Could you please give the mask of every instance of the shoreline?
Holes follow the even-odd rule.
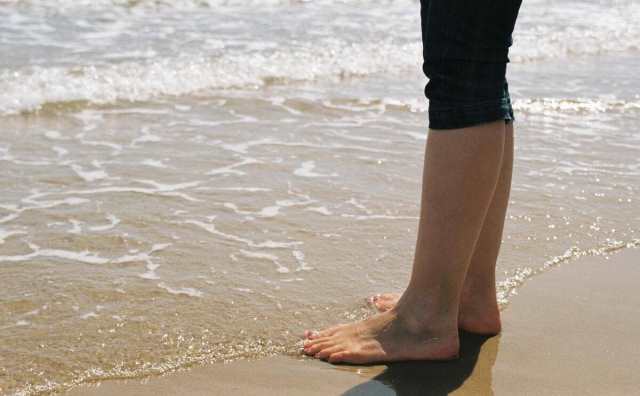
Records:
[[[335,366],[308,358],[279,357],[202,366],[157,377],[125,380],[112,380],[80,385],[70,390],[66,395],[150,395],[223,395],[231,394],[254,395],[403,395],[568,394],[631,394],[640,387],[640,379],[635,374],[634,362],[640,361],[640,336],[633,330],[640,325],[640,295],[636,290],[635,281],[640,274],[640,248],[629,248],[611,255],[589,256],[560,266],[538,276],[521,287],[503,314],[504,331],[500,336],[491,338],[463,334],[461,359],[453,362],[411,362],[371,366]]]

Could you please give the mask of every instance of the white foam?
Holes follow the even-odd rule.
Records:
[[[344,131],[334,131],[332,134],[339,137],[344,139],[349,140],[360,142],[365,142],[385,144],[392,144],[392,141],[386,139],[382,139],[365,136],[356,135],[352,133]]]
[[[52,163],[46,160],[22,160],[14,157],[10,152],[9,147],[0,147],[0,160],[7,161],[18,165],[39,166],[44,166],[49,165]],[[1,109],[0,112],[1,115]]]
[[[112,149],[111,155],[117,155],[121,153],[123,149],[122,145],[121,145],[114,143],[105,141],[101,141],[87,140],[84,139],[80,142],[85,145],[96,146],[101,146],[108,147]]]
[[[405,29],[394,29],[382,7],[361,8],[355,18],[368,21],[358,29],[356,22],[348,29],[332,19],[332,14],[322,13],[317,1],[293,5],[287,0],[193,0],[171,1],[143,0],[134,2],[122,0],[22,0],[19,7],[8,6],[4,21],[12,35],[29,37],[41,48],[63,48],[72,52],[82,50],[86,57],[72,56],[72,60],[60,62],[46,58],[37,65],[27,63],[0,71],[0,113],[13,113],[38,109],[48,103],[83,101],[94,103],[111,103],[119,101],[142,101],[166,95],[183,95],[215,89],[262,87],[270,84],[388,74],[398,75],[419,70],[422,59],[419,35]],[[515,42],[511,52],[511,61],[520,62],[617,52],[633,52],[640,48],[640,3],[630,0],[600,3],[568,0],[550,7],[542,0],[524,2],[514,36]],[[189,9],[209,5],[194,12],[211,13],[212,24],[219,23],[221,16],[214,11],[231,3],[241,15],[243,8],[274,3],[286,8],[284,12],[273,15],[275,25],[290,23],[289,16],[292,12],[303,20],[316,14],[324,23],[323,37],[319,37],[317,26],[298,32],[295,45],[281,45],[291,41],[288,30],[265,42],[262,29],[247,29],[241,24],[233,24],[238,31],[212,41],[207,36],[211,31],[190,30],[176,25],[178,20],[188,20],[189,13],[179,14],[180,18],[166,8]],[[140,12],[130,12],[114,7],[120,5],[144,12],[159,25],[179,32],[173,42],[169,37],[153,37],[171,50],[147,47],[147,35],[140,34],[141,47],[128,49],[115,47],[116,40],[128,40],[141,27]],[[51,32],[62,28],[55,24],[42,24],[40,14],[29,12],[31,8],[51,9],[53,15],[69,11],[68,17],[78,25],[69,27],[77,35],[63,41]],[[414,1],[393,0],[394,16],[399,18],[397,23],[419,26],[419,16]],[[103,24],[92,25],[89,18],[83,26],[75,11],[86,13],[88,8],[95,14],[117,15],[106,30]],[[359,1],[325,0],[328,9],[349,9]],[[181,50],[185,34],[196,42],[202,40],[201,52]],[[284,104],[283,99],[277,96],[271,101],[296,116],[300,112]],[[47,34],[32,31],[35,24],[42,29],[48,29]]]
[[[296,277],[294,278],[286,278],[280,280],[283,282],[299,282],[304,281],[304,278]]]
[[[194,288],[185,287],[181,288],[174,288],[169,286],[163,282],[157,284],[157,286],[167,291],[172,294],[179,295],[184,295],[192,297],[201,297],[205,294],[203,292]]]
[[[240,254],[241,252],[243,256],[253,258],[257,258],[269,260],[274,261],[278,261],[278,256],[275,255],[270,253],[258,252],[252,252],[245,250],[240,249]]]
[[[427,136],[426,133],[420,133],[409,131],[404,131],[403,133],[406,135],[411,137],[417,140],[424,141],[426,141]]]
[[[162,183],[152,180],[144,179],[137,179],[134,181],[141,183],[153,186],[158,191],[166,192],[171,191],[176,191],[198,186],[203,182],[199,181],[193,181],[174,184],[170,184]]]
[[[370,214],[373,212],[367,208],[366,207],[365,205],[361,203],[356,199],[352,197],[347,202],[346,200],[347,203],[352,205],[368,214]]]
[[[27,233],[28,232],[17,230],[6,230],[2,228],[0,228],[0,244],[6,243],[5,242],[5,240],[13,236],[20,235],[26,235]]]
[[[201,189],[206,189],[211,190],[230,191],[249,192],[268,192],[273,190],[269,188],[255,187],[218,187],[220,188],[212,187],[205,187]],[[201,188],[198,188],[199,191]]]
[[[156,56],[157,52],[151,49],[141,50],[127,51],[116,53],[109,53],[102,56],[104,59],[115,60],[139,59],[146,58],[152,58]]]
[[[269,98],[271,104],[275,106],[279,107],[283,109],[289,113],[298,116],[303,114],[303,113],[284,104],[286,102],[286,98],[282,97],[273,97]]]
[[[226,233],[219,231],[213,223],[207,223],[197,220],[185,220],[184,224],[191,224],[199,227],[214,235],[230,240],[241,243],[253,248],[288,248],[302,244],[303,243],[298,241],[290,242],[278,242],[269,240],[264,242],[255,242],[249,239]]]
[[[182,10],[194,10],[196,11],[211,8],[215,9],[225,7],[230,7],[234,9],[239,6],[257,7],[276,6],[280,5],[285,7],[296,6],[304,6],[305,0],[299,2],[290,0],[174,0],[170,1],[154,0],[139,0],[135,1],[127,0],[0,0],[0,3],[15,4],[22,4],[23,6],[38,7],[45,9],[52,9],[58,11],[74,11],[81,8],[84,9],[94,10],[98,8],[103,8],[112,9],[116,7],[147,10],[164,9],[169,9],[173,11]],[[351,4],[360,5],[362,0],[318,0],[314,2],[325,6],[329,6],[337,4]],[[414,0],[390,0],[389,4],[400,4],[415,5]],[[255,48],[270,47],[266,44],[257,44]],[[211,39],[214,45],[220,40]],[[15,16],[16,20],[21,17]]]
[[[279,273],[288,273],[291,271],[287,267],[281,264],[278,257],[274,255],[269,253],[259,252],[248,251],[241,249],[239,252],[244,256],[248,258],[266,260],[270,261],[275,264]]]
[[[313,200],[308,198],[304,200],[282,200],[276,201],[275,205],[265,207],[258,211],[247,211],[239,209],[234,203],[226,202],[222,205],[227,208],[232,209],[235,213],[246,216],[249,219],[253,219],[253,217],[265,218],[269,218],[277,216],[280,212],[281,209],[290,207],[299,206],[303,206],[311,204],[317,202],[316,200]]]
[[[640,46],[640,26],[637,22],[640,18],[640,4],[635,1],[604,2],[600,4],[577,1],[565,1],[550,7],[544,0],[523,2],[514,34],[514,44],[510,56],[512,62],[523,62],[580,55],[594,55],[613,52],[636,51]]]
[[[561,113],[584,113],[593,114],[611,112],[621,113],[631,111],[640,111],[640,100],[618,100],[612,99],[606,100],[600,99],[578,98],[531,98],[529,99],[521,99],[514,101],[513,106],[515,110],[531,113],[543,114],[548,112]]]
[[[110,223],[105,225],[97,226],[92,226],[88,228],[91,231],[98,231],[96,232],[106,231],[114,228],[120,223],[120,219],[115,216],[116,215],[110,214],[106,217]]]
[[[142,135],[132,140],[132,141],[129,146],[136,146],[140,143],[151,143],[160,142],[163,140],[160,136],[153,134],[149,133],[147,130],[143,130],[143,131]]]
[[[183,105],[178,104],[174,105],[174,108],[179,111],[184,112],[190,111],[192,108],[192,107],[188,105]]]
[[[42,249],[37,245],[30,243],[29,246],[33,251],[27,254],[8,256],[0,256],[0,262],[21,262],[30,261],[36,258],[55,258],[84,263],[102,265],[110,263],[147,262],[151,262],[151,254],[164,249],[172,244],[154,244],[149,251],[143,253],[139,253],[135,255],[128,255],[112,258],[103,257],[95,253],[85,250],[80,252],[61,249]]]
[[[110,260],[88,251],[87,250],[80,252],[58,249],[43,249],[31,244],[30,247],[34,250],[30,253],[21,255],[5,256],[0,256],[0,262],[19,262],[30,261],[36,258],[42,257],[47,258],[56,258],[90,264],[107,264]]]
[[[68,154],[69,152],[68,150],[62,147],[58,146],[54,146],[53,145],[52,150],[55,151],[58,157],[62,157]]]
[[[236,174],[234,175],[245,175],[246,172],[235,169],[236,168],[247,165],[260,163],[261,162],[253,158],[246,158],[236,163],[221,167],[213,169],[207,172],[207,175]]]
[[[142,262],[146,263],[147,272],[143,275],[147,274],[147,277],[155,279],[155,271],[159,266],[152,261],[152,254],[165,249],[172,245],[171,243],[167,243],[163,244],[154,244],[149,251],[145,252],[139,252],[136,250],[130,251],[131,254],[125,255],[109,260],[109,262],[114,263]]]
[[[640,111],[640,100],[631,99],[624,100],[613,97],[585,98],[576,97],[572,98],[540,97],[513,100],[513,106],[515,110],[531,113],[543,114],[548,112],[573,114],[578,113],[593,114],[613,112],[618,113]],[[391,102],[387,99],[376,99],[372,98],[364,101],[380,103],[380,111],[385,112],[392,109],[398,111],[407,111],[423,113],[427,112],[428,106],[428,101],[422,99],[417,106],[415,99],[395,99]],[[427,136],[426,132],[416,132],[405,130],[400,130],[393,133],[408,136],[416,140],[425,141]],[[287,145],[293,146],[321,147],[312,144],[289,142],[283,142],[275,140],[270,140],[259,143],[255,141],[254,145],[259,144]],[[342,107],[350,108],[363,101],[362,99],[350,99],[355,105]],[[308,126],[329,124],[313,122],[304,125]],[[337,107],[334,105],[328,106],[330,100],[323,100],[323,104],[329,107]],[[346,133],[338,133],[339,136],[344,137]],[[351,150],[357,148],[352,146]]]
[[[276,205],[275,206],[271,206],[263,208],[258,212],[256,214],[257,216],[265,218],[270,217],[274,217],[279,214],[279,212],[282,207],[283,206]]]
[[[363,146],[346,145],[338,143],[326,143],[322,144],[299,141],[301,142],[292,141],[278,140],[270,138],[261,139],[232,144],[225,144],[220,147],[238,153],[246,154],[251,146],[269,145],[291,147],[298,147],[320,149],[333,151],[342,149],[375,153],[400,154],[405,154],[402,152],[396,151]],[[302,125],[303,128],[318,126],[325,127],[331,123],[325,121],[323,122],[309,122]]]
[[[103,179],[107,178],[108,174],[102,169],[86,171],[79,165],[75,164],[72,164],[71,167],[77,175],[87,182],[92,182]]]
[[[141,278],[151,280],[155,280],[160,279],[160,276],[155,272],[160,266],[159,264],[155,263],[154,263],[150,260],[148,260],[146,267],[147,271],[143,273],[138,275]]]
[[[63,139],[62,134],[58,131],[52,130],[50,130],[45,132],[45,137],[52,140],[61,140]]]
[[[143,61],[112,64],[75,66],[71,68],[35,66],[27,70],[11,71],[0,71],[0,113],[8,114],[39,109],[45,104],[75,101],[85,101],[98,104],[113,103],[120,100],[129,101],[141,101],[164,95],[183,95],[202,90],[266,85],[270,81],[309,81],[321,78],[388,72],[397,73],[410,67],[419,68],[419,43],[397,45],[391,40],[373,42],[350,43],[338,38],[334,38],[300,47],[283,48],[267,53],[261,51],[241,52],[227,51],[223,57],[198,56],[154,59]]]
[[[63,200],[57,201],[40,202],[33,199],[53,195],[93,195],[109,193],[138,193],[148,195],[158,195],[163,196],[178,197],[188,201],[197,202],[202,201],[180,191],[192,187],[198,186],[201,182],[197,181],[174,184],[165,184],[149,180],[134,180],[137,182],[153,186],[155,188],[128,187],[126,186],[112,186],[83,190],[70,190],[59,192],[37,193],[28,198],[22,199],[27,203],[27,199],[31,199],[30,203],[37,205],[33,207],[24,209],[47,208],[64,204],[77,204],[89,202],[87,199],[69,197]],[[1,218],[0,223],[5,222]]]
[[[294,257],[298,263],[298,269],[297,267],[295,271],[308,271],[314,269],[306,263],[305,258],[305,256],[303,252],[299,250],[293,250],[292,253]]]
[[[307,211],[309,211],[319,213],[324,215],[329,216],[333,214],[329,209],[324,206],[319,206],[321,207],[311,207],[304,209]]]
[[[91,312],[86,313],[80,316],[82,318],[80,319],[86,320],[92,318],[97,318],[99,315],[95,312],[91,311]]]
[[[28,197],[25,198],[21,201],[32,204],[32,206],[26,206],[19,208],[7,206],[2,207],[12,212],[14,212],[0,219],[0,224],[11,221],[19,217],[21,213],[31,210],[47,209],[62,205],[80,205],[91,201],[86,199],[75,197],[68,197],[62,200],[42,201],[35,201],[35,198],[47,195],[46,193],[35,193]]]
[[[325,174],[314,172],[312,170],[316,168],[315,161],[305,161],[300,165],[301,166],[293,171],[296,176],[312,178],[325,177],[332,177],[339,176],[335,173],[329,174]]]
[[[67,231],[68,233],[75,234],[81,234],[82,230],[82,229],[81,225],[84,224],[80,221],[72,219],[70,219],[69,222],[71,223],[72,227],[72,228]]]
[[[355,220],[379,220],[383,219],[388,220],[413,220],[420,218],[416,216],[400,216],[376,214],[370,215],[359,215],[343,214],[340,216],[347,218],[351,218]]]
[[[167,168],[167,165],[162,162],[161,160],[157,160],[149,158],[145,159],[146,160],[141,161],[141,164],[147,166],[158,168]]]
[[[640,239],[634,239],[628,242],[607,240],[608,242],[600,246],[594,248],[582,249],[575,246],[568,249],[562,254],[557,256],[552,257],[544,262],[541,267],[537,268],[526,267],[518,268],[514,271],[504,280],[497,283],[497,297],[498,303],[502,306],[508,304],[510,297],[516,294],[519,288],[530,279],[564,263],[571,260],[575,260],[585,256],[597,256],[604,255],[627,248],[636,248],[640,247]]]

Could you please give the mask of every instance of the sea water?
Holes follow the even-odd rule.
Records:
[[[373,293],[403,290],[410,272],[418,220],[422,168],[427,129],[418,1],[155,0],[2,0],[0,8],[0,394],[30,395],[62,390],[81,382],[112,378],[143,377],[203,363],[296,352],[302,330],[356,319],[370,313],[364,299]],[[498,297],[504,307],[523,282],[555,265],[640,244],[640,24],[640,3],[630,0],[569,1],[525,0],[514,36],[509,76],[516,114],[516,159],[512,193],[498,270]]]

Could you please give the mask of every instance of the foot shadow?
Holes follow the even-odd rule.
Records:
[[[385,371],[366,382],[356,386],[345,392],[342,396],[439,396],[446,395],[461,387],[463,383],[468,382],[465,388],[469,388],[469,394],[478,395],[493,395],[491,377],[498,350],[499,337],[492,338],[469,333],[461,332],[460,337],[461,344],[460,359],[446,362],[405,362],[389,364]],[[482,350],[482,359],[478,358]]]

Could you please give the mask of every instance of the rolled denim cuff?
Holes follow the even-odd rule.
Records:
[[[469,127],[500,120],[507,122],[513,122],[515,118],[509,97],[494,101],[489,101],[466,105],[457,105],[451,106],[450,104],[433,102],[429,102],[429,128],[435,130],[457,129]]]

